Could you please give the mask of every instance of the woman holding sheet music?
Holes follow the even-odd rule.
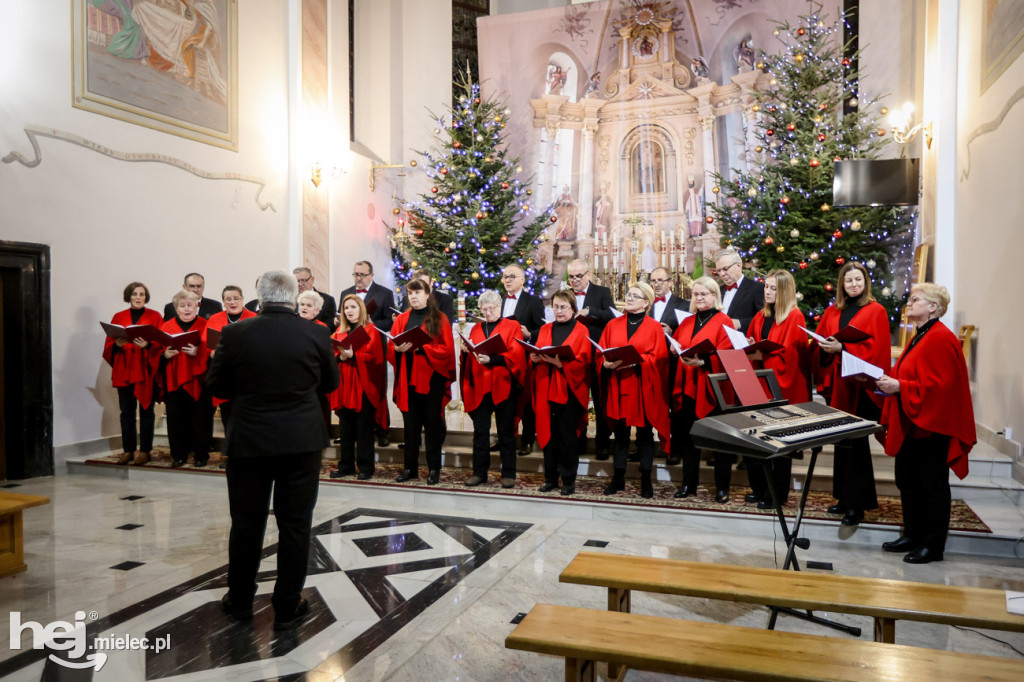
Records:
[[[330,407],[338,415],[340,426],[339,467],[330,473],[332,479],[358,474],[358,480],[369,480],[375,473],[374,450],[375,427],[387,428],[386,380],[384,346],[380,333],[370,321],[364,302],[356,294],[347,294],[342,301],[342,312],[338,329],[332,336],[341,378],[338,388],[328,395]]]
[[[451,399],[450,387],[455,375],[454,343],[450,325],[430,294],[429,285],[415,278],[405,286],[411,308],[396,317],[391,329],[391,336],[397,340],[389,346],[389,359],[395,370],[393,398],[403,415],[405,438],[405,468],[397,478],[397,482],[419,479],[418,464],[421,435],[425,435],[428,472],[427,485],[435,485],[439,482],[442,445],[446,431],[444,408]],[[397,339],[401,334],[421,327],[428,339],[423,344]]]
[[[194,452],[194,466],[203,467],[208,463],[210,443],[209,421],[212,417],[211,395],[205,388],[205,376],[207,369],[209,352],[205,343],[200,340],[183,346],[180,350],[169,346],[163,350],[162,377],[164,384],[164,399],[166,410],[168,435],[173,468],[185,465],[190,452]],[[162,331],[173,336],[196,330],[202,339],[208,321],[198,316],[200,297],[192,291],[180,290],[171,300],[176,315],[162,324]]]
[[[810,401],[809,360],[805,317],[797,306],[795,280],[787,270],[773,270],[765,276],[764,308],[755,315],[748,329],[751,342],[771,341],[782,347],[770,352],[756,351],[750,354],[750,359],[764,368],[774,370],[783,396],[791,405]],[[759,509],[773,508],[772,499],[764,471],[768,468],[775,486],[776,496],[784,505],[789,491],[792,461],[791,457],[780,457],[761,461],[760,467],[756,462],[748,465],[748,477],[752,492],[746,501],[756,502]]]
[[[464,407],[473,421],[473,473],[465,482],[465,486],[474,487],[486,482],[490,459],[490,426],[493,413],[496,426],[501,464],[501,487],[513,488],[516,476],[515,423],[517,413],[521,413],[520,397],[527,383],[525,351],[517,341],[524,338],[519,324],[514,318],[501,318],[503,299],[495,291],[487,290],[477,300],[483,320],[473,327],[468,340],[477,350],[463,343],[460,373],[460,386]]]
[[[705,343],[708,351],[695,356],[681,357],[672,392],[673,407],[682,413],[681,428],[675,437],[684,438],[682,484],[674,497],[681,498],[696,494],[699,481],[700,453],[690,440],[689,432],[694,422],[707,416],[715,409],[716,403],[707,374],[722,371],[715,350],[733,348],[724,328],[733,326],[731,318],[722,311],[721,294],[718,283],[711,277],[704,276],[695,280],[692,286],[690,311],[695,313],[681,322],[673,337],[684,351]],[[714,460],[715,500],[720,503],[728,502],[734,456],[715,452]]]
[[[538,332],[535,346],[540,349],[565,347],[572,351],[563,355],[531,353],[530,360],[532,367],[531,384],[538,442],[543,451],[545,482],[539,489],[541,493],[557,489],[560,476],[562,485],[559,493],[565,496],[575,494],[575,482],[580,456],[579,447],[580,437],[586,432],[591,372],[590,367],[592,348],[588,328],[576,319],[576,297],[571,290],[560,290],[552,296],[551,305],[555,318],[554,322],[543,325]]]
[[[842,354],[848,353],[887,372],[891,364],[891,340],[886,310],[872,297],[870,276],[865,266],[857,262],[848,262],[839,271],[836,301],[823,314],[816,333],[826,338],[813,346],[812,363],[819,393],[828,398],[830,406],[872,421],[878,421],[883,397],[870,385],[842,377]],[[834,514],[843,514],[842,524],[850,526],[860,524],[866,511],[878,507],[868,436],[845,440],[835,445],[833,493],[838,502],[827,510]],[[837,340],[836,335],[847,337],[846,327],[854,327],[866,335],[858,342]]]
[[[246,308],[242,289],[235,285],[228,285],[222,291],[222,302],[225,308],[209,317],[203,335],[203,342],[210,351],[210,358],[214,356],[217,343],[219,339],[219,332],[228,325],[246,319],[256,317],[257,313]],[[208,428],[212,440],[212,417],[217,408],[220,408],[221,419],[226,432],[231,412],[231,404],[228,400],[212,396],[211,417]],[[226,455],[219,465],[220,469],[226,468]],[[215,332],[216,339],[211,344],[210,331]]]
[[[117,463],[122,465],[131,464],[144,465],[150,460],[154,428],[154,387],[159,363],[160,347],[140,337],[130,341],[125,338],[114,339],[108,336],[105,340],[103,358],[111,367],[112,384],[117,390],[119,402],[123,452]],[[150,325],[158,329],[163,322],[161,313],[146,307],[150,299],[150,293],[146,285],[140,282],[132,282],[124,289],[123,299],[130,307],[113,315],[111,324],[127,327],[133,325]],[[136,439],[136,411],[139,415],[139,440]]]
[[[637,282],[630,285],[625,297],[625,314],[610,321],[602,333],[599,343],[604,352],[598,351],[599,378],[606,401],[606,413],[615,435],[614,477],[604,491],[606,496],[624,490],[630,427],[636,427],[636,439],[641,462],[641,497],[653,498],[652,472],[653,464],[653,430],[658,429],[663,449],[669,449],[670,421],[668,407],[668,353],[661,324],[645,313],[653,304],[655,296],[652,288],[644,282]],[[621,348],[633,348],[637,353],[619,358],[612,351]]]

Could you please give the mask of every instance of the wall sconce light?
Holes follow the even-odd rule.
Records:
[[[310,179],[313,185],[318,188],[323,181],[324,173],[324,169],[319,161],[314,161],[311,168],[311,175]],[[327,171],[327,177],[331,179],[335,179],[341,176],[345,172],[338,166],[332,166]]]
[[[911,127],[914,110],[914,105],[908,101],[899,109],[892,111],[889,117],[893,129],[892,134],[897,143],[906,144],[912,141],[919,132],[923,131],[926,147],[930,149],[933,137],[932,132],[932,122],[919,123]]]

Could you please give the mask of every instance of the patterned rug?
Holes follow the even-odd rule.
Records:
[[[420,467],[420,480],[401,483],[393,481],[403,468],[398,464],[378,463],[374,478],[359,482],[354,475],[341,479],[332,479],[328,476],[337,463],[333,460],[323,460],[320,480],[326,483],[367,486],[417,488],[483,494],[526,497],[641,507],[678,509],[765,515],[774,514],[774,510],[761,510],[743,500],[750,488],[733,486],[727,503],[715,503],[712,491],[702,485],[695,496],[677,500],[673,496],[678,487],[673,483],[654,481],[654,498],[641,499],[638,479],[627,479],[625,491],[609,496],[602,495],[608,481],[607,477],[577,476],[575,495],[563,497],[557,490],[540,494],[537,489],[545,482],[543,473],[518,473],[514,489],[501,489],[499,474],[491,471],[487,483],[469,489],[463,482],[472,474],[466,469],[442,468],[439,484],[432,486],[426,485],[427,469]],[[177,469],[171,468],[171,459],[168,450],[154,449],[150,463],[144,468],[165,470],[171,473],[181,471],[224,475],[224,470],[219,465],[225,460],[220,453],[213,452],[206,467],[196,467],[191,462]],[[980,533],[992,533],[990,529],[964,501],[953,499],[950,530]],[[865,513],[864,523],[893,526],[902,525],[901,503],[898,497],[878,495],[879,508]],[[808,495],[804,518],[834,521],[837,525],[842,517],[827,513],[827,508],[836,501],[829,492],[812,490]],[[87,463],[117,467],[118,455],[89,458]],[[787,517],[795,516],[798,493],[792,492],[784,511]]]

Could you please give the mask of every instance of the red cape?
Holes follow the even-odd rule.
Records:
[[[690,367],[679,361],[672,389],[673,409],[682,408],[682,398],[684,394],[696,402],[696,414],[698,418],[704,418],[714,410],[717,403],[706,375],[723,371],[717,354],[711,356],[711,367]],[[693,333],[696,322],[696,315],[686,318],[676,330],[674,337],[684,349],[692,347],[704,339],[709,339],[718,350],[731,349],[732,345],[723,327],[733,325],[731,317],[719,310],[701,329],[697,334]]]
[[[195,400],[199,400],[201,394],[208,365],[209,351],[204,343],[200,343],[199,350],[194,357],[181,352],[167,360],[162,378],[164,382],[164,390],[169,393],[182,388]],[[185,333],[183,329],[177,324],[176,318],[172,318],[162,324],[161,330],[170,335]],[[197,316],[189,331],[198,330],[204,339],[207,320]]]
[[[207,319],[207,323],[202,335],[202,342],[206,347],[207,341],[207,331],[212,330],[219,331],[229,324],[231,324],[226,310],[222,310],[212,315]],[[257,313],[248,309],[243,308],[243,311],[237,321],[240,321],[251,318],[256,317]],[[216,407],[229,401],[215,396],[211,398],[213,406]]]
[[[388,425],[388,407],[386,397],[386,379],[384,349],[379,331],[370,322],[365,325],[369,340],[356,351],[353,357],[347,360],[338,359],[341,380],[337,389],[327,395],[331,410],[347,409],[360,410],[364,394],[376,409],[375,420],[381,428],[386,429]],[[342,341],[350,333],[339,329],[332,337]],[[336,346],[335,355],[339,354]]]
[[[460,356],[460,388],[465,411],[470,412],[479,407],[485,395],[490,394],[494,404],[498,404],[508,399],[514,383],[522,387],[526,387],[527,362],[523,347],[514,340],[523,338],[520,324],[513,319],[499,319],[499,321],[492,335],[499,334],[503,339],[507,348],[506,352],[501,354],[506,364],[494,366],[480,364],[469,352],[463,351]],[[486,340],[481,324],[475,324],[469,335],[469,340],[476,345]]]
[[[102,358],[112,367],[111,377],[113,387],[123,387],[134,385],[134,395],[144,409],[152,404],[154,397],[154,385],[158,372],[161,349],[159,345],[150,343],[146,348],[140,348],[133,343],[127,343],[120,347],[115,344],[114,339],[106,337]],[[163,323],[162,316],[155,310],[145,308],[137,324],[148,324],[160,329]],[[130,308],[114,314],[111,323],[126,327],[133,324]]]
[[[877,302],[871,302],[859,309],[849,323],[871,336],[863,342],[844,344],[844,349],[859,358],[888,372],[891,366],[891,338],[886,309]],[[857,401],[863,385],[855,380],[846,380],[841,377],[841,354],[830,355],[821,350],[814,342],[811,346],[812,352],[812,368],[819,393],[828,398],[830,406],[855,415],[857,408]],[[827,338],[839,331],[840,310],[833,305],[824,312],[816,331],[820,335]],[[880,407],[884,397],[868,390],[867,395]]]
[[[884,438],[885,452],[890,455],[896,455],[904,441],[916,428],[950,437],[947,462],[957,476],[962,479],[968,474],[968,455],[977,441],[973,409],[966,363],[959,340],[942,322],[936,322],[913,347],[904,351],[890,375],[901,383],[899,393],[885,397],[880,422],[886,429]]]
[[[776,319],[766,338],[779,344],[784,347],[770,354],[764,354],[761,364],[764,368],[774,370],[784,397],[792,404],[797,404],[810,401],[809,362],[808,334],[799,327],[806,327],[805,317],[799,309],[793,309],[780,324]],[[766,320],[763,311],[759,311],[753,319],[748,329],[748,334],[756,341],[766,340],[762,330]]]
[[[408,397],[410,390],[420,394],[429,394],[431,376],[436,372],[446,380],[445,395],[442,405],[446,406],[451,400],[451,383],[455,377],[455,358],[453,337],[451,327],[442,315],[439,335],[414,353],[396,354],[393,344],[388,343],[388,360],[395,369],[395,377],[393,389],[393,400],[402,412],[408,412]],[[396,336],[405,331],[411,312],[407,310],[396,317],[390,331],[392,336]],[[411,378],[407,374],[406,363],[411,355],[412,361]]]
[[[638,376],[633,368],[608,371],[600,368],[603,358],[602,353],[596,353],[595,364],[601,377],[607,417],[612,420],[625,419],[629,426],[644,426],[647,421],[658,431],[662,447],[668,451],[670,432],[668,369],[668,354],[661,325],[651,317],[645,316],[631,338],[627,338],[627,317],[624,315],[610,321],[606,326],[598,342],[604,349],[632,345],[639,352],[642,359],[641,372]]]
[[[532,363],[531,382],[533,390],[532,395],[538,443],[543,449],[550,440],[551,432],[549,403],[564,404],[568,402],[570,391],[584,409],[577,426],[577,436],[582,435],[587,425],[591,370],[590,366],[592,349],[588,328],[582,323],[578,322],[562,345],[569,345],[574,352],[573,357],[562,361],[561,369],[543,361]],[[552,345],[552,322],[541,327],[534,344],[540,348]]]

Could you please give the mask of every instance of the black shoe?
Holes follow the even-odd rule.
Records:
[[[341,440],[340,437],[335,439],[332,442],[333,445],[339,445],[341,444]]]
[[[309,602],[304,598],[302,598],[292,614],[286,618],[281,618],[275,617],[273,628],[276,630],[283,630],[292,629],[298,626],[302,621],[306,619],[310,612]]]
[[[374,473],[370,472],[365,472],[357,474],[357,480],[368,480],[373,478]]]
[[[595,459],[599,461],[607,461],[610,456],[607,450],[602,451],[597,451],[595,455]]]
[[[538,488],[538,492],[545,493],[555,490],[558,486],[556,482],[546,482]]]
[[[228,592],[221,598],[221,608],[226,614],[238,620],[251,620],[254,614],[251,602],[247,608],[237,606],[232,602]]]
[[[527,440],[525,439],[521,439],[520,447],[517,451],[517,456],[524,456],[528,455],[532,452],[534,439],[532,438]]]
[[[615,469],[612,480],[606,487],[603,492],[604,496],[612,495],[625,489],[625,480],[624,482],[625,473],[625,469]]]
[[[207,467],[209,460],[208,456],[208,458],[195,460],[194,463],[195,467],[200,468]]]
[[[677,457],[671,457],[671,456],[666,459],[666,464],[671,466],[673,465],[677,465],[681,464],[681,458]]]
[[[942,551],[934,551],[926,547],[921,547],[907,554],[903,559],[904,562],[914,564],[922,564],[939,561],[942,561],[944,557]]]
[[[574,484],[569,484],[567,485],[563,485],[560,490],[560,494],[563,496],[572,496],[575,492],[575,488]]]
[[[714,500],[718,503],[725,503],[729,501],[730,497],[729,491],[725,490],[718,490]]]
[[[640,462],[640,456],[638,451],[632,451],[628,453],[627,460],[629,462]]]
[[[651,479],[651,471],[641,471],[641,497],[645,499],[649,499],[653,498],[653,487]]]
[[[674,495],[674,498],[681,499],[695,494],[697,490],[686,485],[682,485],[679,489]]]
[[[859,510],[850,509],[846,511],[840,523],[845,526],[855,526],[861,523],[864,518],[864,512]]]
[[[848,509],[844,504],[838,503],[827,508],[827,514],[841,515],[845,514]]]
[[[339,467],[338,469],[332,470],[330,474],[330,478],[340,478],[353,475],[357,472],[353,469],[345,467]]]
[[[763,509],[761,510],[770,509],[774,509],[773,503],[769,500],[759,500],[756,505],[757,509]]]
[[[380,447],[386,447],[390,444],[389,435],[382,435],[377,437],[377,445]]]
[[[395,479],[396,482],[403,482],[411,480],[418,480],[419,476],[417,470],[412,470],[406,469],[398,476]]]
[[[186,464],[186,460],[173,460],[171,464],[172,469],[173,468],[178,468],[183,466]]]
[[[744,500],[747,503],[752,503],[750,504],[756,503],[761,501],[761,498],[757,495],[753,493],[749,493],[745,495]]]
[[[427,481],[427,485],[437,485],[439,482],[439,470],[430,470],[428,474]]]
[[[887,552],[908,552],[917,549],[917,543],[905,536],[902,536],[896,540],[882,543],[882,549]]]
[[[490,446],[489,451],[490,452],[499,452],[500,448],[500,443],[497,442]]]

